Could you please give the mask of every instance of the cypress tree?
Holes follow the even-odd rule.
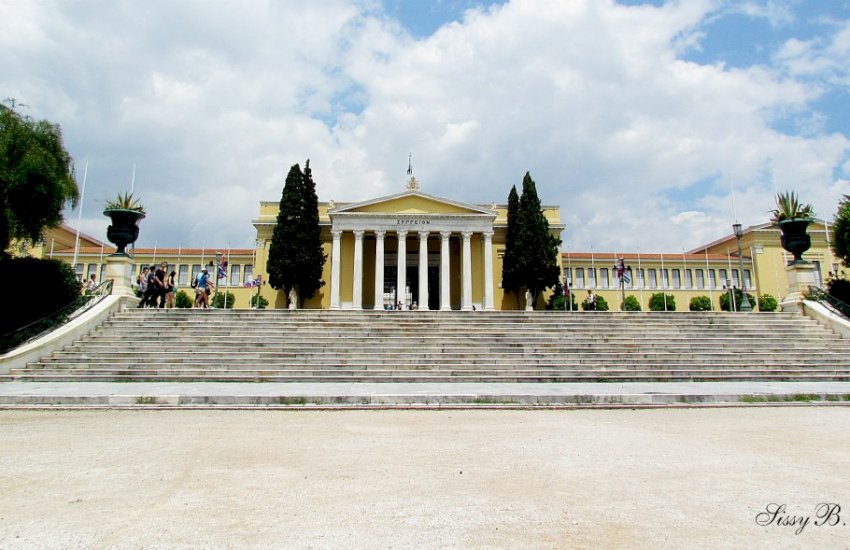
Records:
[[[550,233],[548,222],[543,214],[535,183],[528,172],[524,176],[517,218],[517,231],[515,244],[518,286],[525,286],[531,293],[535,303],[540,292],[556,284],[560,277],[557,261],[558,247],[562,241]]]
[[[303,173],[298,164],[293,165],[288,173],[282,193],[277,221],[274,229],[266,267],[269,277],[269,283],[275,290],[284,290],[288,294],[294,289],[297,298],[311,298],[324,283],[321,279],[322,269],[327,256],[322,253],[318,215],[318,203],[308,159]]]
[[[507,229],[505,249],[502,266],[502,287],[505,293],[517,293],[518,305],[519,303],[518,293],[520,285],[518,281],[516,251],[517,218],[519,209],[519,197],[514,184],[509,194],[507,209]]]

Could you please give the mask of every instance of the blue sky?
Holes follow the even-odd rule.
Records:
[[[850,175],[850,2],[843,0],[693,0],[642,2],[605,0],[413,1],[393,0],[291,0],[285,3],[245,0],[238,3],[174,2],[0,2],[0,94],[28,104],[27,114],[60,123],[80,181],[88,162],[86,198],[81,208],[82,230],[104,239],[103,201],[128,189],[132,166],[137,166],[134,190],[148,207],[139,246],[252,246],[259,201],[278,200],[288,168],[309,158],[321,200],[356,201],[403,191],[409,152],[423,191],[455,200],[486,204],[503,201],[529,170],[544,203],[561,205],[565,249],[680,251],[729,234],[734,187],[737,220],[747,226],[765,222],[776,191],[793,189],[822,216],[832,217]],[[79,211],[68,212],[67,220],[75,225]]]

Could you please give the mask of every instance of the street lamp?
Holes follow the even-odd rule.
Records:
[[[739,265],[739,276],[742,293],[742,302],[740,305],[740,312],[752,312],[752,307],[749,301],[746,286],[744,273],[742,249],[741,244],[741,239],[743,234],[741,223],[735,223],[733,226],[733,230],[737,241]]]

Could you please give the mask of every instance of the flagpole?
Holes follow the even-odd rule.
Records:
[[[704,250],[705,256],[706,272],[704,281],[707,281],[707,286],[709,290],[709,296],[711,304],[711,311],[714,311],[712,286],[710,274],[710,270],[708,258],[708,251],[706,247]]]
[[[75,244],[72,265],[74,270],[76,270],[76,265],[78,257],[79,243],[80,229],[86,184],[87,179],[88,161],[87,159],[84,170],[84,175],[79,207],[78,218],[78,222],[75,240]]]
[[[640,282],[639,286],[640,290],[639,292],[641,305],[643,304],[644,290],[645,283],[645,279],[641,270],[640,248],[638,248],[637,256],[638,264],[638,279]]]

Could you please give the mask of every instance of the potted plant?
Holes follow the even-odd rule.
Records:
[[[119,194],[116,199],[107,201],[103,214],[110,217],[112,222],[107,231],[107,237],[109,241],[116,245],[117,249],[115,255],[126,255],[126,246],[136,241],[139,233],[139,223],[145,216],[145,210],[138,199],[133,197],[132,193]]]
[[[776,209],[771,210],[772,216],[771,221],[778,226],[781,232],[781,243],[784,249],[795,256],[789,264],[808,263],[802,259],[802,254],[811,247],[811,238],[807,233],[807,226],[813,221],[814,213],[810,204],[801,204],[795,193],[787,191],[776,195]]]

